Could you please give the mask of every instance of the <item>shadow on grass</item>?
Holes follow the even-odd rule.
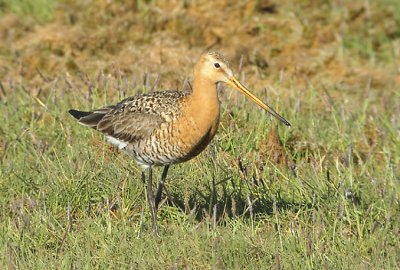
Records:
[[[246,188],[240,188],[236,189],[231,187],[228,188],[226,183],[222,185],[222,191],[216,192],[216,187],[214,179],[211,186],[205,191],[200,191],[197,187],[187,200],[182,199],[182,195],[178,193],[164,192],[163,196],[164,202],[161,207],[166,205],[179,208],[185,213],[192,216],[197,221],[204,221],[204,219],[211,219],[215,222],[220,222],[227,218],[242,217],[250,219],[258,215],[273,215],[275,211],[286,210],[290,210],[296,212],[302,209],[311,209],[315,206],[310,202],[306,202],[306,198],[303,202],[288,201],[281,197],[279,192],[273,195],[269,194],[267,189],[260,187],[253,192]],[[262,191],[263,195],[259,192]],[[198,199],[200,196],[201,200]]]

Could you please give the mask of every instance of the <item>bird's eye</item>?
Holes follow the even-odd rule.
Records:
[[[220,64],[218,63],[214,63],[214,65],[216,68],[220,68]]]

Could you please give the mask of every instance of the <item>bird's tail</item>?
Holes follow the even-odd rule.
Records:
[[[108,110],[99,110],[88,112],[84,111],[80,111],[72,109],[71,108],[68,112],[75,118],[77,119],[80,124],[96,129],[98,124],[108,112]]]

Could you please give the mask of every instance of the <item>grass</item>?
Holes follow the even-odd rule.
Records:
[[[177,88],[184,88],[181,75],[190,73],[191,63],[173,66],[174,54],[162,56],[170,65],[158,66],[159,73],[151,73],[155,61],[152,56],[138,68],[127,69],[125,60],[115,61],[112,67],[103,64],[109,57],[106,52],[109,45],[94,47],[82,38],[82,47],[75,51],[76,42],[71,36],[71,44],[48,41],[38,47],[23,47],[17,39],[18,53],[2,45],[2,59],[14,59],[10,69],[2,68],[0,117],[0,267],[12,269],[90,269],[95,268],[172,269],[321,269],[395,269],[400,267],[400,206],[398,113],[400,109],[397,59],[399,38],[379,28],[395,23],[388,17],[383,24],[372,24],[382,31],[380,36],[370,36],[362,25],[356,36],[344,31],[341,42],[332,41],[335,49],[334,60],[325,61],[322,55],[314,58],[313,49],[306,51],[304,43],[298,44],[298,51],[289,56],[283,48],[269,64],[274,68],[265,70],[249,57],[238,76],[259,96],[265,99],[293,124],[292,128],[285,127],[229,89],[222,90],[220,97],[223,105],[219,133],[208,148],[197,158],[171,168],[167,184],[168,198],[159,211],[160,239],[152,234],[150,216],[138,167],[122,153],[107,145],[101,135],[77,124],[67,113],[68,108],[91,109],[116,102],[124,96],[157,88],[170,88],[170,81],[178,80]],[[339,9],[358,10],[358,6],[338,6],[324,7],[326,25],[338,23]],[[292,9],[299,13],[301,7],[291,7],[288,3],[277,6],[280,14],[264,17],[271,23],[287,22],[284,11]],[[39,70],[12,66],[20,60],[29,68],[32,50],[41,60],[32,63],[45,63]],[[296,57],[297,69],[273,70],[287,62],[286,57]],[[302,21],[319,22],[317,10],[302,13]],[[330,37],[322,24],[316,33],[309,24],[306,43],[317,33]],[[135,33],[130,38],[136,43],[138,52],[143,54],[145,41]],[[85,57],[78,53],[98,55],[100,60],[84,62]],[[271,36],[286,36],[282,29],[271,27]],[[111,35],[110,40],[122,48],[133,41],[115,41]],[[188,54],[198,55],[202,49],[188,46]],[[101,25],[94,36],[101,39],[106,30]],[[266,53],[255,38],[253,46],[261,54]],[[148,2],[145,9],[152,14],[155,3]],[[345,20],[347,29],[356,28],[359,22],[351,23]],[[75,10],[78,23],[88,19]],[[310,56],[305,64],[299,60],[302,55]],[[300,43],[290,38],[286,42]],[[331,48],[320,47],[325,52]]]
[[[4,12],[4,13],[11,12],[22,18],[28,17],[32,18],[38,22],[42,23],[46,23],[52,21],[54,17],[55,6],[57,1],[55,0],[37,0],[33,1],[25,0],[2,0],[0,3],[0,15]]]
[[[361,111],[343,116],[339,109],[324,113],[316,118],[313,111],[300,115],[288,106],[285,112],[296,130],[279,127],[285,148],[290,149],[296,166],[296,176],[287,167],[277,165],[260,158],[257,147],[273,122],[266,117],[260,121],[262,112],[243,102],[231,111],[225,102],[220,134],[205,154],[190,162],[172,167],[168,187],[171,203],[162,207],[159,215],[162,237],[158,239],[152,235],[143,187],[136,166],[122,154],[108,148],[99,135],[76,124],[66,113],[67,108],[87,105],[91,100],[70,94],[78,89],[67,89],[64,83],[51,82],[43,85],[53,90],[46,100],[33,97],[18,86],[3,100],[2,127],[4,150],[2,154],[1,209],[3,264],[20,268],[66,267],[87,268],[134,268],[181,267],[254,268],[280,266],[284,268],[313,268],[322,266],[342,268],[368,267],[377,268],[394,268],[398,266],[399,228],[399,185],[395,170],[399,155],[398,140],[389,115],[380,115],[373,124],[382,127],[377,149],[371,151],[374,158],[361,158],[364,154],[354,146],[363,135],[369,116],[370,100],[366,100]],[[106,97],[94,90],[91,108],[108,103]],[[320,101],[309,90],[309,105]],[[240,155],[247,175],[238,168],[237,159]],[[394,99],[387,105],[389,109],[398,105]],[[336,152],[344,156],[327,158]],[[289,99],[289,104],[295,100],[295,93]],[[212,209],[215,203],[217,207],[216,217]],[[213,176],[216,183],[214,193],[212,183]],[[227,126],[227,118],[232,118],[231,125]],[[248,200],[253,204],[250,212]],[[110,95],[113,90],[105,88]],[[302,142],[310,145],[296,145]]]

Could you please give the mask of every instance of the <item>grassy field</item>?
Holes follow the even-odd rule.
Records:
[[[121,1],[84,1],[42,0],[32,6],[30,1],[0,1],[0,269],[322,269],[399,269],[400,263],[400,4],[395,0],[369,1],[287,1],[239,1],[235,4],[224,1],[134,1],[128,4]],[[197,158],[171,168],[164,201],[159,212],[160,238],[153,235],[140,169],[125,155],[105,143],[101,135],[76,123],[66,112],[71,108],[90,109],[114,103],[127,96],[156,89],[185,89],[189,87],[193,65],[200,54],[208,50],[221,51],[228,57],[239,79],[292,123],[291,129],[283,126],[232,89],[221,87],[220,98],[223,106],[219,133],[208,148]]]

